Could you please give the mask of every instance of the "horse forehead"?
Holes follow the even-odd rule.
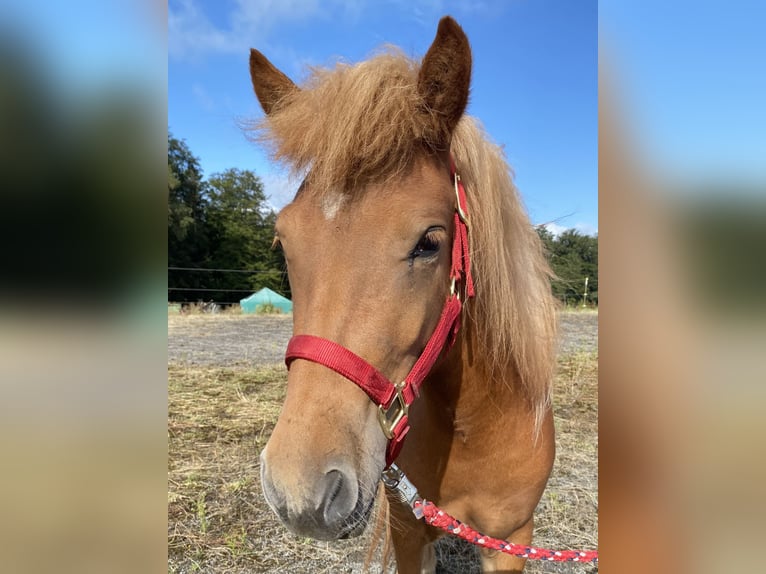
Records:
[[[302,193],[280,213],[278,223],[306,231],[310,230],[315,238],[320,228],[337,231],[344,229],[353,232],[354,228],[370,229],[365,226],[371,223],[397,229],[402,226],[406,227],[409,220],[421,219],[425,213],[436,217],[454,209],[454,198],[447,171],[440,173],[437,167],[426,162],[418,162],[406,175],[400,178],[370,184],[352,193],[339,188],[329,187],[315,193]]]

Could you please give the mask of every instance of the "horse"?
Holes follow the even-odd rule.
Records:
[[[555,448],[550,395],[555,366],[556,306],[550,288],[551,275],[539,239],[526,214],[503,153],[475,119],[466,114],[473,58],[466,34],[453,18],[445,15],[426,54],[419,63],[391,47],[360,63],[315,69],[299,87],[257,50],[250,50],[250,73],[255,94],[265,114],[251,126],[251,139],[267,147],[274,161],[284,163],[303,179],[292,201],[278,213],[274,242],[283,251],[293,300],[293,339],[288,346],[287,391],[281,414],[260,457],[262,490],[270,507],[292,532],[324,541],[360,535],[370,518],[382,472],[394,462],[426,498],[484,533],[520,544],[531,544],[534,512],[550,474]],[[400,574],[435,571],[434,542],[441,534],[415,517],[395,494],[387,490],[388,532]],[[525,559],[481,549],[481,563],[485,572],[522,572]],[[430,358],[417,386],[406,393],[389,381],[406,381],[426,353]],[[436,348],[432,341],[442,329],[447,308],[459,309]],[[391,387],[379,401],[370,390],[370,379]],[[461,256],[459,237],[468,237]],[[344,371],[346,360],[357,365]]]

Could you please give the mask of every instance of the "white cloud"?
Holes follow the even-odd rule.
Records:
[[[592,236],[596,236],[598,233],[598,228],[590,224],[582,222],[579,222],[574,224],[573,228],[578,231],[582,234]]]
[[[207,5],[199,0],[170,0],[168,7],[168,49],[169,57],[180,60],[191,60],[213,53],[246,53],[251,46],[264,46],[279,25],[310,20],[318,25],[327,20],[341,18],[353,23],[359,22],[370,5],[363,0],[276,0],[234,0],[226,5],[231,7],[223,19],[224,23],[216,25],[202,7]],[[389,0],[387,9],[408,15],[423,26],[434,29],[439,18],[445,14],[491,13],[502,9],[502,4],[491,9],[485,2],[465,2],[458,0]]]
[[[230,51],[231,37],[224,31],[216,29],[194,0],[178,0],[169,4],[168,9],[168,48],[169,56],[173,58],[191,57],[206,52]]]
[[[364,4],[359,0],[333,0],[320,6],[319,0],[235,0],[233,8],[226,16],[226,24],[219,26],[214,25],[198,0],[172,0],[168,7],[168,50],[170,58],[181,59],[193,59],[209,53],[246,53],[251,46],[264,44],[274,28],[283,23],[304,21],[308,19],[320,20],[332,16],[350,18],[355,21],[361,16]]]
[[[568,228],[565,227],[554,223],[546,223],[541,225],[546,229],[555,237],[557,237]]]
[[[554,237],[558,237],[562,233],[570,229],[574,229],[580,233],[585,235],[594,236],[598,234],[598,229],[590,224],[581,222],[576,223],[572,226],[564,226],[554,222],[542,224]]]

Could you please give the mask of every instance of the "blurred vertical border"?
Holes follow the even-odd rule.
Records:
[[[0,4],[0,329],[0,509],[0,572],[148,572],[166,569],[166,402],[166,168],[167,92],[166,5],[160,1],[31,0]]]
[[[758,552],[763,540],[765,466],[763,460],[766,419],[763,415],[766,390],[766,195],[766,8],[757,2],[599,2],[599,78],[600,404],[600,566],[607,572],[717,573],[762,571],[766,567]]]
[[[160,1],[30,0],[0,6],[0,454],[4,472],[0,474],[0,572],[146,572],[166,569],[166,196],[167,8]],[[766,327],[764,287],[766,211],[765,25],[764,8],[758,2],[600,2],[599,142],[600,247],[601,565],[608,572],[759,572],[766,476],[763,459]]]

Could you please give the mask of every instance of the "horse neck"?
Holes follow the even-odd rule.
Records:
[[[502,382],[492,380],[486,360],[486,351],[481,348],[470,327],[466,325],[460,334],[456,343],[441,363],[432,371],[424,385],[425,400],[429,401],[434,410],[449,418],[457,425],[469,421],[490,421],[493,417],[487,417],[488,409],[496,409],[507,414],[510,410],[517,410],[524,401],[517,400],[520,393],[518,376],[513,367],[509,366]]]

